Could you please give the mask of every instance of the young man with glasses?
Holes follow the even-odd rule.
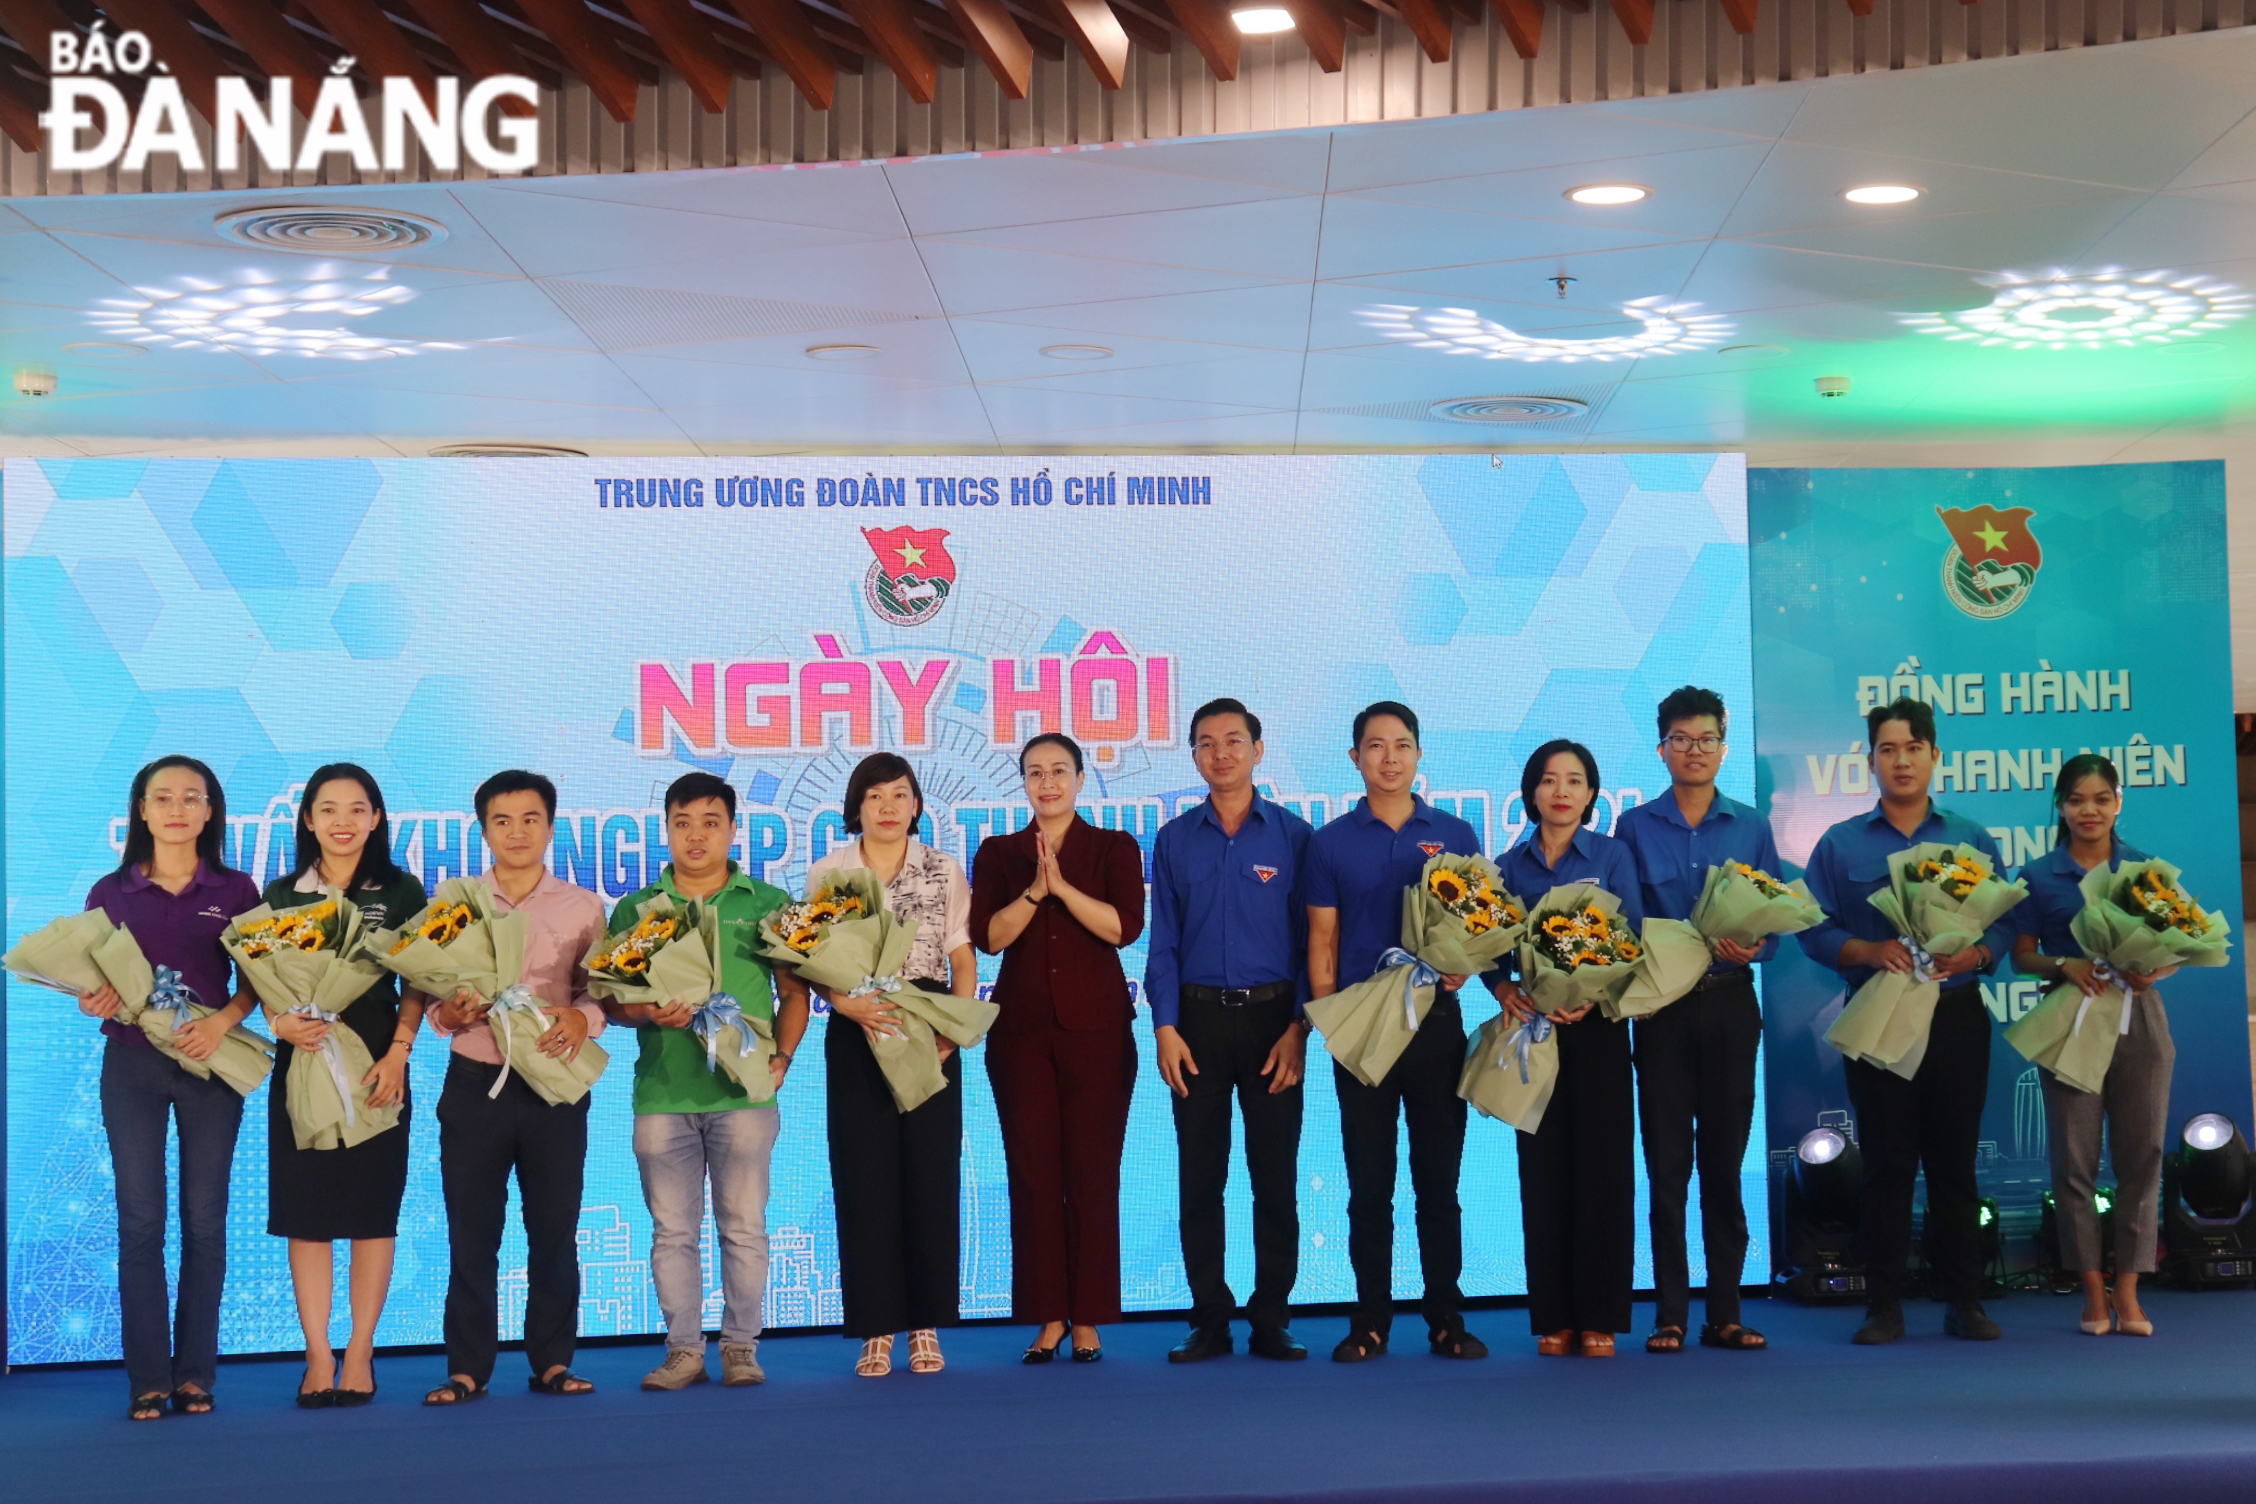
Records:
[[[1742,1325],[1738,1287],[1749,1237],[1741,1189],[1741,1167],[1752,1123],[1762,1022],[1750,965],[1770,958],[1777,945],[1774,937],[1753,948],[1726,939],[1713,942],[1715,963],[1690,994],[1635,1024],[1634,1046],[1640,1123],[1650,1186],[1649,1220],[1656,1292],[1656,1325],[1646,1344],[1648,1353],[1680,1353],[1687,1339],[1690,1294],[1686,1218],[1690,1176],[1699,1167],[1706,1278],[1702,1346],[1751,1351],[1767,1346],[1762,1335]],[[1622,812],[1613,832],[1635,855],[1644,912],[1649,918],[1688,919],[1712,866],[1739,862],[1778,876],[1779,857],[1767,818],[1716,790],[1715,780],[1727,753],[1727,710],[1719,694],[1687,685],[1672,692],[1658,705],[1659,752],[1672,778],[1669,792]]]

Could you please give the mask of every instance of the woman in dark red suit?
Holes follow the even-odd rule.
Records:
[[[1137,1055],[1131,1038],[1132,1004],[1118,952],[1141,934],[1144,920],[1144,858],[1133,835],[1091,826],[1074,809],[1083,779],[1083,752],[1069,736],[1045,732],[1026,743],[1019,764],[1034,818],[1027,828],[980,842],[975,857],[971,933],[981,950],[1004,955],[994,997],[1001,1011],[988,1037],[987,1066],[999,1114],[1010,1185],[1014,1313],[1044,1323],[1023,1361],[1050,1363],[1070,1328],[1075,1362],[1101,1358],[1097,1327],[1120,1319],[1118,1180]]]

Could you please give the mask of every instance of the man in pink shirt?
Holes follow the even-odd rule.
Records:
[[[424,1398],[429,1405],[460,1404],[485,1395],[498,1348],[498,1261],[512,1170],[517,1177],[527,1244],[528,1294],[523,1330],[533,1392],[560,1395],[591,1394],[593,1384],[572,1372],[579,1294],[576,1232],[582,1192],[589,1096],[572,1105],[549,1105],[513,1072],[495,1093],[503,1061],[483,1012],[488,1001],[466,991],[430,1009],[434,1031],[451,1040],[452,1055],[438,1110],[442,1180],[450,1234],[451,1273],[443,1323],[450,1377]],[[595,894],[557,878],[546,867],[556,803],[555,785],[543,775],[513,769],[493,775],[478,788],[474,803],[493,865],[481,878],[499,910],[524,914],[529,928],[522,981],[557,1020],[537,1046],[551,1056],[573,1059],[588,1038],[604,1029],[604,1014],[588,993],[582,960],[606,929],[603,905]]]

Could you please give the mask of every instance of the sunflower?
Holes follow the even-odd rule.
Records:
[[[1462,875],[1446,867],[1439,867],[1433,871],[1428,880],[1429,889],[1444,905],[1453,909],[1465,903],[1470,895],[1470,889]]]
[[[646,972],[649,964],[647,957],[639,951],[631,950],[615,957],[610,965],[612,969],[623,975],[638,975]]]
[[[787,944],[791,949],[804,953],[811,952],[824,937],[822,927],[817,924],[809,923],[794,929],[787,939]]]
[[[308,925],[299,927],[290,937],[291,942],[299,951],[310,952],[321,950],[326,942],[326,938],[321,930],[315,926]]]
[[[646,918],[636,925],[632,932],[632,938],[636,940],[664,941],[673,937],[677,928],[677,921],[672,915],[658,914]]]

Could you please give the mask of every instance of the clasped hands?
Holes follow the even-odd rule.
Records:
[[[575,1060],[589,1036],[589,1026],[586,1016],[578,1007],[548,1007],[552,1025],[536,1040],[536,1048],[543,1054],[568,1061]],[[492,1004],[473,988],[463,987],[431,1008],[431,1016],[436,1026],[447,1032],[460,1032],[482,1021]]]

